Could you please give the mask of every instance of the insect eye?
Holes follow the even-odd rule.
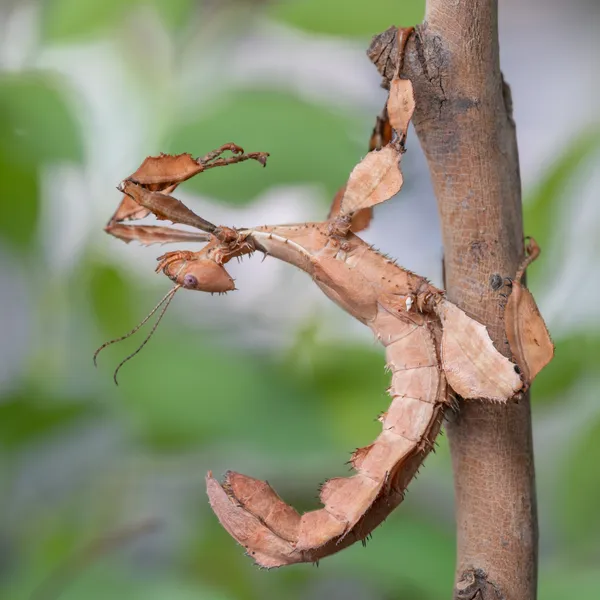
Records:
[[[190,274],[186,274],[184,278],[183,283],[184,287],[190,288],[194,288],[198,286],[198,281],[197,279],[194,275]]]

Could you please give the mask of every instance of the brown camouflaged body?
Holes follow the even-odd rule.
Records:
[[[413,305],[408,311],[406,299],[424,294],[441,298],[441,292],[422,278],[399,267],[352,234],[340,240],[328,235],[328,223],[309,223],[296,225],[256,228],[251,234],[258,249],[301,268],[311,276],[327,296],[353,316],[369,326],[386,349],[386,362],[392,374],[390,408],[380,418],[384,429],[373,443],[356,451],[350,460],[356,472],[352,477],[331,479],[322,486],[320,496],[324,508],[300,515],[282,501],[267,483],[236,473],[228,473],[222,487],[210,474],[207,480],[210,502],[221,523],[259,565],[268,568],[299,562],[314,562],[366,537],[402,501],[405,489],[428,453],[439,430],[447,398],[445,378],[439,367],[438,345],[441,334],[439,320],[433,312],[421,315]]]

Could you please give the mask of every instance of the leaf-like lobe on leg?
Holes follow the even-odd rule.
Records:
[[[506,333],[513,356],[522,370],[527,382],[531,383],[537,375],[553,358],[555,349],[542,316],[532,295],[528,289],[522,286],[520,282],[514,281],[512,285],[512,291],[505,309],[505,319]]]
[[[268,154],[259,152],[244,154],[243,149],[236,145],[229,143],[203,157],[195,159],[188,153],[176,155],[161,154],[147,157],[136,171],[130,175],[127,179],[151,192],[162,192],[167,195],[171,194],[179,184],[208,169],[249,160],[255,160],[265,167]],[[117,209],[111,218],[107,230],[111,233],[109,229],[110,225],[121,221],[142,219],[148,215],[150,211],[136,202],[129,195],[124,195]],[[232,152],[234,156],[227,158],[217,158],[226,151]]]
[[[148,156],[136,171],[127,178],[140,185],[145,187],[151,191],[163,191],[167,188],[176,186],[204,170],[204,166],[200,164],[188,153],[176,155],[161,154],[158,156]]]
[[[465,398],[479,398],[503,402],[509,400],[523,387],[523,383],[515,368],[514,364],[496,350],[485,326],[469,317],[458,307],[444,299],[436,307],[443,326],[441,349],[442,364],[448,383],[456,393]]]
[[[161,154],[160,155],[147,157],[136,171],[127,178],[151,191],[159,191],[168,194],[172,193],[178,184],[188,179],[204,169],[195,161],[190,154],[171,155]],[[140,205],[132,198],[125,193],[117,209],[111,218],[109,224],[127,220],[133,220],[142,219],[149,214],[150,210]]]
[[[396,78],[392,82],[387,103],[382,116],[378,118],[376,127],[370,143],[370,151],[366,156],[353,170],[345,187],[340,189],[334,199],[329,215],[330,220],[335,215],[352,215],[351,231],[358,232],[368,227],[372,217],[372,207],[393,197],[401,188],[403,181],[400,165],[401,154],[406,137],[408,126],[415,108],[415,104],[412,84],[410,80]],[[389,143],[391,131],[390,126],[397,132],[399,139],[397,143]],[[386,145],[380,147],[385,141]]]
[[[381,149],[370,152],[364,158],[352,171],[346,186],[346,190],[341,201],[340,210],[340,215],[348,215],[356,211],[374,206],[391,198],[400,190],[403,180],[399,165],[400,154],[393,146],[389,145]]]
[[[390,123],[393,128],[399,134],[401,141],[406,138],[409,123],[412,117],[415,107],[415,102],[413,92],[413,87],[411,81],[407,79],[394,78],[391,83],[389,96],[387,104],[387,109]]]
[[[527,256],[518,270],[516,278],[511,284],[512,290],[505,309],[505,329],[511,351],[523,373],[527,383],[531,383],[537,375],[553,358],[555,348],[543,318],[532,295],[528,289],[522,285],[521,280],[527,267],[539,255],[540,249],[534,239],[530,238],[527,248]]]

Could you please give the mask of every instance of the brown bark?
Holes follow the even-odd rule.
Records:
[[[523,241],[520,176],[514,123],[511,114],[510,92],[500,73],[497,22],[497,0],[427,0],[426,19],[407,43],[403,76],[412,78],[417,106],[413,122],[427,158],[440,211],[445,257],[446,285],[449,299],[477,320],[485,324],[499,351],[508,354],[503,317],[505,300],[499,295],[496,283],[500,277],[514,276],[523,255]],[[457,534],[457,565],[454,599],[534,600],[536,596],[537,574],[537,521],[529,396],[508,405],[462,400],[459,413],[447,425],[455,479]],[[397,57],[394,48],[395,36],[386,31],[369,50],[371,58],[388,78],[393,74]]]

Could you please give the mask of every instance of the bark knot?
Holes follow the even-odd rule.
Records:
[[[487,575],[483,569],[476,568],[467,570],[462,573],[460,580],[457,581],[454,592],[454,600],[506,600],[505,596],[501,592],[495,584],[487,579]]]

